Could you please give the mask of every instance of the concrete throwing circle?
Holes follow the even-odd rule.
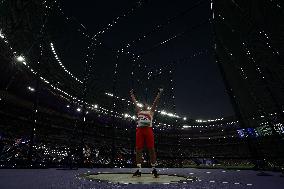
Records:
[[[125,184],[162,184],[183,183],[190,183],[198,180],[198,178],[196,177],[188,176],[172,175],[164,174],[160,174],[158,178],[154,178],[152,174],[148,173],[142,173],[142,177],[132,177],[132,173],[88,173],[90,174],[85,174],[80,176],[91,181],[95,181],[112,183]]]

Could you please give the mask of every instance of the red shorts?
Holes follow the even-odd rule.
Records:
[[[136,149],[139,150],[143,149],[144,147],[144,142],[146,142],[146,147],[149,149],[154,148],[154,136],[152,127],[137,127],[136,130]]]

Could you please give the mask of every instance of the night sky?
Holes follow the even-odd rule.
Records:
[[[209,19],[210,15],[210,2],[206,1],[196,8],[188,12],[160,31],[155,33],[149,37],[133,46],[133,52],[139,54],[150,49],[143,57],[143,64],[152,67],[159,67],[173,61],[177,61],[176,71],[174,76],[176,103],[176,109],[178,114],[185,115],[190,118],[207,119],[211,119],[225,116],[229,116],[234,114],[219,71],[213,57],[212,48],[211,26],[208,22],[165,44],[151,50],[151,48],[157,44],[174,36],[196,25]],[[178,1],[148,0],[143,7],[138,8],[131,16],[122,19],[108,32],[100,38],[107,47],[115,49],[122,47],[128,42],[149,31],[157,24],[165,22],[169,18],[178,14],[186,10],[197,2],[197,0],[182,0]],[[94,34],[109,24],[116,17],[123,14],[138,2],[132,0],[116,1],[112,0],[96,1],[70,1],[64,0],[61,4],[66,15],[71,16],[86,27],[90,34]],[[70,34],[64,34],[64,39],[60,39],[64,44],[64,49],[59,52],[67,68],[72,72],[82,78],[84,67],[82,63],[84,58],[84,49],[87,43],[82,40],[82,37],[77,37]],[[202,51],[203,54],[190,59],[184,63],[177,60]],[[96,64],[103,64],[103,58]]]

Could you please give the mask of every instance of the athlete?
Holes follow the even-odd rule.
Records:
[[[154,113],[163,90],[164,89],[160,88],[158,93],[151,107],[150,107],[146,104],[145,104],[140,108],[137,101],[132,89],[130,92],[131,99],[132,101],[135,105],[138,117],[137,123],[136,134],[136,156],[137,170],[133,175],[133,177],[139,177],[141,176],[142,158],[142,152],[144,147],[144,143],[145,141],[150,157],[150,159],[151,165],[153,169],[151,173],[153,174],[155,178],[158,178],[158,173],[156,169],[155,170],[156,162],[156,154],[154,146],[154,136],[152,126],[152,124]]]

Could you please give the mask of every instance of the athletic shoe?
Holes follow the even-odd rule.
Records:
[[[159,176],[157,170],[154,168],[152,172],[150,173],[153,174],[155,178],[158,178]]]
[[[132,177],[141,177],[141,173],[138,169],[133,175]]]

